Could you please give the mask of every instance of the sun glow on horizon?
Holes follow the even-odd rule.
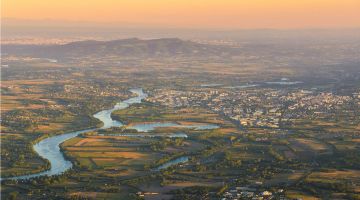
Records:
[[[2,18],[11,18],[35,20],[48,19],[74,21],[84,21],[104,23],[105,22],[130,23],[171,27],[233,28],[283,28],[344,27],[360,27],[360,0],[303,0],[299,1],[279,0],[169,0],[88,0],[84,1],[74,0],[65,0],[59,1],[51,0],[47,1],[41,0],[4,0],[2,3]]]

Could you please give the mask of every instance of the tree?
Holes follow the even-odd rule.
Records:
[[[18,195],[18,192],[14,191],[15,192],[11,192],[9,195],[9,199],[12,200],[16,200]]]

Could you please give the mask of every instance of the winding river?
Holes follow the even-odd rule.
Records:
[[[103,122],[103,126],[100,128],[95,128],[72,132],[60,135],[53,136],[42,140],[34,145],[33,147],[37,154],[43,158],[49,161],[51,166],[49,170],[38,173],[27,175],[4,178],[0,179],[1,180],[11,179],[12,180],[21,180],[44,176],[59,175],[72,168],[73,164],[68,160],[67,161],[60,149],[60,144],[81,134],[101,129],[105,129],[113,127],[119,127],[124,126],[124,124],[111,118],[111,113],[117,110],[126,109],[132,104],[141,103],[147,96],[140,87],[139,89],[130,89],[131,92],[137,95],[137,96],[118,103],[111,109],[101,111],[93,115],[96,118]],[[180,127],[189,128],[197,130],[203,130],[219,128],[219,126],[212,124],[206,124],[184,125],[168,122],[158,122],[154,123],[145,123],[130,127],[144,133],[153,130],[158,127]],[[160,135],[159,134],[155,135],[137,133],[139,134],[108,134],[111,135],[115,135],[131,137],[159,137],[182,138],[187,138],[186,133],[172,133]],[[156,168],[157,171],[164,169],[170,166],[188,161],[188,156],[184,156],[170,161]]]
[[[48,160],[52,166],[49,170],[42,172],[29,175],[18,176],[14,177],[4,178],[7,179],[17,180],[28,179],[43,176],[48,176],[57,175],[61,174],[70,169],[74,165],[68,160],[66,160],[63,154],[60,149],[60,144],[83,133],[85,133],[100,129],[106,129],[112,127],[120,127],[124,125],[120,122],[112,119],[111,117],[111,113],[116,110],[124,109],[128,107],[132,104],[139,103],[148,96],[143,91],[140,87],[139,89],[131,89],[130,91],[136,94],[137,96],[118,103],[111,109],[101,111],[93,115],[96,118],[103,122],[103,126],[100,128],[87,129],[50,137],[43,140],[33,146],[36,153],[43,158]]]

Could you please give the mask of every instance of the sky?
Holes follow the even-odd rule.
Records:
[[[54,20],[102,23],[129,24],[174,28],[202,28],[225,29],[250,29],[273,28],[277,29],[320,28],[356,28],[360,27],[360,0],[2,0],[2,10],[1,19],[6,18],[28,20]]]

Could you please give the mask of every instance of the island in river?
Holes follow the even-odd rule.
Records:
[[[42,140],[34,145],[34,149],[38,155],[50,162],[50,169],[46,171],[38,173],[27,175],[5,178],[14,180],[29,179],[42,176],[48,176],[59,175],[72,168],[73,164],[65,158],[59,146],[66,141],[78,136],[78,135],[102,129],[106,129],[114,127],[121,127],[125,125],[122,122],[112,119],[111,114],[114,111],[128,108],[131,104],[141,103],[147,96],[140,87],[137,89],[130,89],[131,92],[137,95],[137,96],[118,103],[111,109],[100,111],[92,116],[100,120],[104,125],[100,128],[95,128],[77,131],[49,137]],[[139,123],[131,128],[135,129],[140,132],[148,132],[158,127],[173,127],[192,128],[196,130],[205,130],[219,128],[217,125],[208,124],[196,125],[184,125],[168,122],[156,122],[154,123]],[[181,157],[165,163],[155,169],[159,169],[158,170],[166,168],[176,164],[186,162],[189,157]],[[149,135],[151,137],[159,137],[182,138],[187,138],[187,135],[182,133],[174,133],[166,135]],[[143,134],[120,134],[116,136],[133,137],[146,137],[147,135]]]

